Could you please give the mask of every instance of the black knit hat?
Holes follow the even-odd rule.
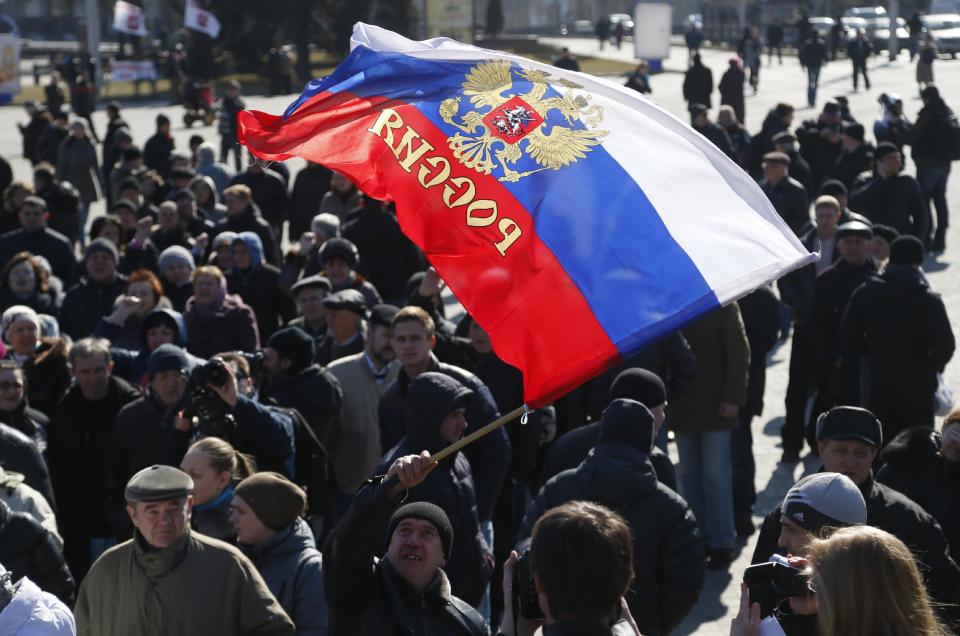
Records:
[[[280,357],[290,359],[292,364],[290,369],[291,373],[297,373],[310,366],[315,356],[315,340],[300,327],[291,326],[279,330],[272,335],[267,343],[267,347],[274,349]]]
[[[657,374],[643,368],[632,368],[622,371],[614,380],[610,389],[610,401],[622,398],[638,401],[650,410],[664,404],[667,400],[666,390],[663,382]]]
[[[653,447],[655,431],[654,418],[651,412],[642,403],[628,399],[616,399],[610,403],[604,411],[600,424],[600,430],[598,442],[608,442],[625,443],[649,454]]]
[[[407,504],[399,508],[392,516],[389,522],[386,535],[388,545],[396,528],[401,521],[410,518],[425,520],[433,524],[436,528],[440,536],[445,559],[449,560],[451,555],[453,538],[453,529],[448,517],[444,510],[438,506],[428,502],[421,501]]]
[[[890,246],[890,264],[897,265],[912,266],[922,264],[924,260],[924,245],[919,239],[911,235],[904,235],[895,239]]]
[[[153,350],[148,359],[148,375],[151,379],[158,373],[165,371],[175,370],[185,372],[190,366],[188,358],[182,349],[176,345],[165,343]]]
[[[96,252],[102,252],[108,254],[112,259],[115,265],[119,262],[119,252],[116,246],[113,242],[106,238],[101,237],[90,242],[84,253],[84,258],[85,260],[92,254]]]

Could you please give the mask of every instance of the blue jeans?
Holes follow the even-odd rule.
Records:
[[[949,219],[946,194],[947,183],[950,171],[950,163],[943,167],[917,167],[917,179],[928,205],[932,198],[932,207],[936,213],[936,229],[934,235],[934,243],[943,244]],[[933,232],[933,224],[928,222],[928,226]]]
[[[821,68],[820,66],[807,66],[808,78],[808,88],[807,93],[808,103],[811,107],[815,105],[819,79]]]
[[[736,536],[734,522],[731,454],[731,431],[694,433],[675,433],[680,461],[680,468],[683,496],[689,504],[697,520],[708,549],[733,549]]]
[[[493,581],[487,587],[482,598],[478,611],[488,623],[491,619],[491,588]],[[480,529],[486,543],[487,541],[488,549],[493,553],[494,535],[494,530],[492,521],[480,521]]]

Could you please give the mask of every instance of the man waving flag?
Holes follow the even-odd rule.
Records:
[[[498,355],[524,372],[526,404],[538,407],[558,397],[652,341],[816,258],[805,250],[749,176],[686,124],[631,90],[597,78],[441,38],[418,43],[374,26],[357,24],[352,37],[352,52],[329,77],[311,82],[281,117],[247,110],[239,115],[240,139],[258,158],[275,161],[300,156],[346,174],[371,198],[395,200],[400,226],[422,249],[466,309],[489,334]]]

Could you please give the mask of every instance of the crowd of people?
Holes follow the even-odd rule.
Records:
[[[938,434],[934,415],[945,415],[940,377],[956,346],[947,310],[921,270],[927,253],[946,250],[946,180],[955,155],[952,113],[933,85],[923,88],[923,108],[911,123],[890,94],[872,142],[842,100],[829,100],[818,117],[793,128],[794,107],[778,103],[755,135],[742,127],[744,66],[756,91],[761,49],[748,41],[721,81],[719,116],[711,122],[713,80],[695,51],[684,87],[693,126],[756,179],[784,221],[819,260],[667,336],[525,419],[508,424],[437,463],[430,456],[523,403],[523,376],[494,353],[488,334],[469,316],[447,316],[443,280],[401,231],[392,204],[369,198],[344,176],[312,163],[294,175],[282,163],[240,162],[235,113],[244,107],[239,85],[229,85],[221,111],[220,147],[198,135],[178,149],[164,114],[141,148],[118,103],[107,104],[108,126],[99,142],[81,112],[71,117],[56,101],[28,105],[22,153],[33,165],[33,181],[14,180],[9,164],[0,161],[0,485],[0,609],[33,602],[55,634],[385,634],[486,634],[492,624],[509,636],[546,621],[546,634],[670,634],[698,602],[707,569],[729,569],[738,541],[756,532],[752,419],[762,414],[767,354],[792,333],[782,463],[796,465],[807,442],[823,469],[796,484],[760,528],[753,559],[758,567],[778,558],[810,584],[791,598],[750,586],[733,629],[745,635],[774,619],[789,633],[872,634],[883,630],[849,628],[858,575],[879,590],[895,581],[906,598],[876,604],[870,625],[922,625],[923,634],[939,634],[960,617],[960,521],[955,507],[960,466],[960,411],[949,412]],[[648,67],[640,66],[627,85],[649,93]],[[108,213],[89,220],[90,204],[102,198]],[[666,451],[669,438],[676,442],[680,475]],[[918,178],[902,173],[907,146]],[[889,560],[882,577],[861,569]],[[557,64],[572,69],[577,62],[564,50]]]

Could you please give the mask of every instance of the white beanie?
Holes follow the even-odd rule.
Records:
[[[7,332],[9,328],[18,322],[23,321],[28,321],[33,323],[37,330],[38,338],[40,334],[40,323],[38,315],[32,308],[22,305],[14,305],[4,311],[0,320],[0,328],[2,328],[2,337],[5,342],[8,342],[7,337]]]

